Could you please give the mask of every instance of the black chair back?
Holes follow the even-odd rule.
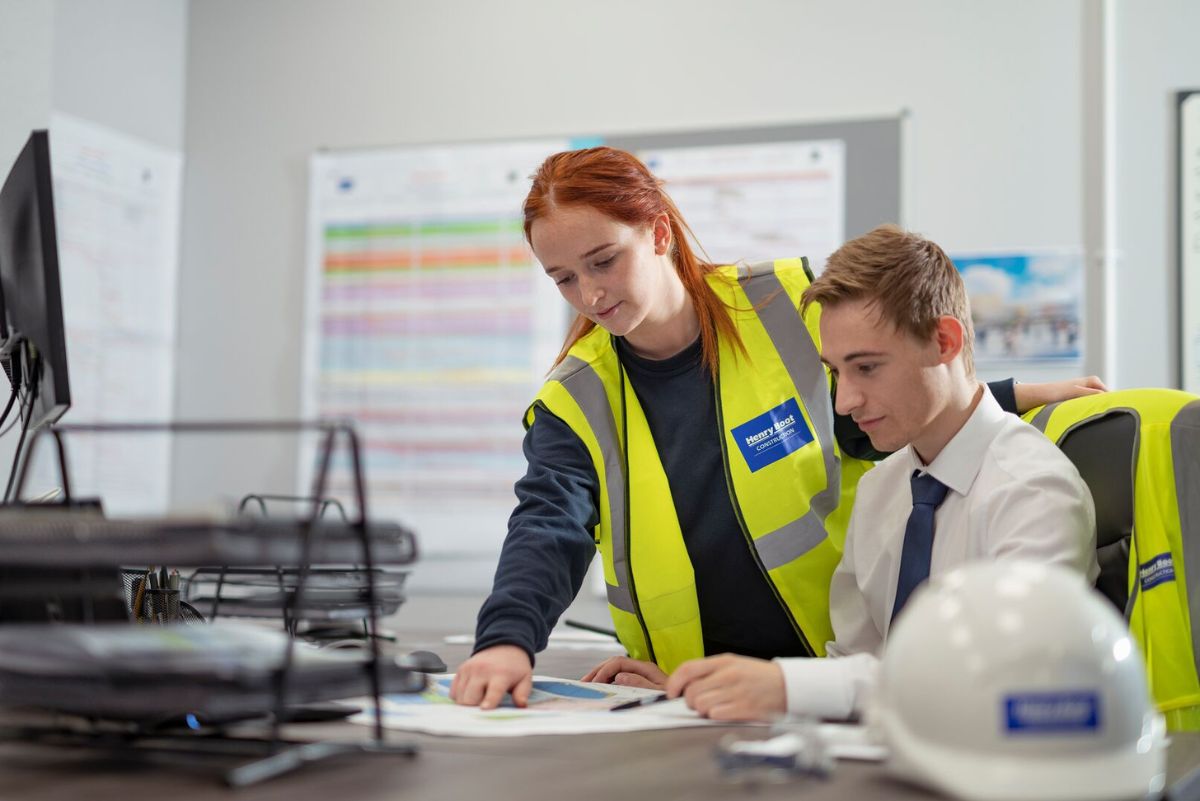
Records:
[[[1087,422],[1069,431],[1058,444],[1073,463],[1091,491],[1096,511],[1097,555],[1101,571],[1096,588],[1114,603],[1122,613],[1126,615],[1129,598],[1128,579],[1130,546],[1134,517],[1134,474],[1136,463],[1139,425],[1136,416],[1128,410],[1116,410],[1104,416]]]

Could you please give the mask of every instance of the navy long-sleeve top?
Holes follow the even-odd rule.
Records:
[[[736,520],[725,479],[713,381],[702,360],[700,341],[666,360],[647,360],[635,354],[621,338],[616,339],[618,354],[645,414],[665,471],[695,577],[706,655],[728,652],[764,658],[807,654],[753,556]],[[491,593],[478,615],[474,651],[501,644],[513,644],[533,655],[545,647],[550,630],[578,592],[595,551],[593,531],[599,522],[599,481],[586,447],[565,422],[539,408],[522,444],[529,467],[515,487],[518,503],[510,518]],[[876,460],[885,456],[871,448],[868,438],[848,417],[837,416],[834,431],[843,452],[859,458]],[[1016,410],[1012,380],[991,384],[993,394],[1007,411]]]

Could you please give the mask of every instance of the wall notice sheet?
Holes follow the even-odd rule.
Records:
[[[400,519],[420,533],[424,553],[478,550],[481,532],[493,544],[513,504],[512,484],[523,472],[521,416],[557,350],[565,316],[553,284],[544,278],[524,241],[520,209],[533,171],[545,156],[569,144],[559,140],[315,155],[313,162],[305,408],[308,416],[355,419],[365,440],[366,472],[373,516]],[[351,479],[344,465],[336,465],[334,491],[345,490]]]
[[[52,118],[50,132],[53,185],[72,406],[63,422],[124,421],[165,421],[173,417],[175,314],[182,160],[180,154],[77,118],[57,113]],[[168,436],[72,436],[68,442],[73,484],[81,494],[102,496],[108,514],[162,514],[168,503],[171,445]],[[33,485],[60,483],[47,451],[37,455]]]

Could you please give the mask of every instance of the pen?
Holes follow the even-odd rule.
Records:
[[[651,696],[647,696],[619,704],[610,708],[610,711],[614,712],[637,708],[648,705],[664,701],[669,700],[666,692]]]
[[[574,620],[564,619],[564,624],[570,627],[612,637],[613,639],[617,639],[617,635],[615,631],[610,629]]]
[[[149,578],[151,571],[147,571],[147,574],[138,581],[136,587],[136,593],[133,606],[134,617],[136,622],[141,623],[142,619],[143,601]]]

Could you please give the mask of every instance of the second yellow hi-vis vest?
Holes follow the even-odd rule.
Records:
[[[1138,643],[1145,659],[1151,692],[1170,729],[1200,730],[1200,666],[1197,662],[1197,647],[1200,643],[1200,397],[1187,393],[1163,388],[1119,391],[1083,397],[1032,410],[1023,417],[1061,446],[1065,437],[1080,426],[1111,415],[1128,414],[1137,422],[1133,454],[1113,452],[1110,459],[1132,458],[1133,523],[1129,549],[1127,617],[1133,639]]]
[[[811,281],[806,262],[800,258],[720,269],[708,277],[710,285],[727,306],[750,357],[737,352],[734,343],[720,341],[719,372],[714,381],[726,476],[733,508],[752,553],[801,640],[814,655],[822,655],[832,635],[828,606],[829,581],[841,555],[855,485],[869,463],[842,456],[835,441],[829,381],[819,357],[818,309],[814,307],[804,320],[798,311],[802,293]],[[543,408],[570,425],[591,454],[600,489],[596,544],[602,555],[609,606],[618,636],[632,657],[656,662],[667,673],[686,660],[705,656],[694,576],[666,475],[641,406],[620,363],[611,335],[598,326],[578,341],[546,381],[526,415],[527,427]]]

